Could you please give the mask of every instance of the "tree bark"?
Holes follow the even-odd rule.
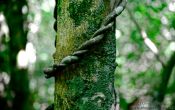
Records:
[[[115,38],[113,33],[108,31],[105,35],[105,37],[103,41],[91,48],[89,52],[81,58],[80,62],[79,62],[68,67],[63,71],[61,73],[57,73],[57,75],[55,78],[55,94],[54,109],[57,110],[107,110],[112,108],[115,99],[114,94],[114,73],[116,65],[115,64],[115,56],[116,58],[115,52],[116,48],[115,43],[116,43]],[[110,5],[110,0],[59,0],[57,4],[57,30],[56,47],[56,51],[54,55],[53,55],[55,63],[60,63],[61,60],[68,55],[73,53],[82,43],[91,38],[94,32],[99,29],[101,25],[103,20],[106,16],[111,10]]]

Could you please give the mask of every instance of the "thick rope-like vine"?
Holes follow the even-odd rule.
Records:
[[[120,2],[114,7],[112,12],[105,18],[100,28],[92,35],[91,39],[90,39],[85,42],[73,53],[69,55],[62,59],[62,61],[58,64],[54,64],[52,67],[48,68],[45,69],[44,72],[46,76],[44,77],[49,78],[55,76],[56,74],[62,71],[68,66],[72,64],[73,64],[81,59],[81,56],[86,54],[89,50],[89,48],[97,44],[101,41],[102,41],[105,36],[104,35],[105,32],[111,28],[114,24],[115,18],[119,15],[121,14],[125,7],[127,2],[127,0],[120,0]],[[55,7],[54,14],[55,19],[57,18],[56,14],[57,14],[56,8]],[[56,21],[55,21],[54,25],[54,29],[57,30]],[[56,1],[57,3],[57,0]]]

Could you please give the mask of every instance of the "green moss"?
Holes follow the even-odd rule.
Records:
[[[57,8],[57,15],[60,16],[61,15],[60,11],[61,13],[61,9],[62,3],[61,5],[62,1],[63,0],[57,0],[58,3],[56,4]]]
[[[79,97],[81,93],[82,94],[83,94],[84,88],[85,86],[83,85],[85,85],[83,80],[81,79],[83,78],[76,76],[78,77],[75,77],[71,80],[66,81],[67,85],[68,83],[69,91],[66,93],[68,97],[74,97],[74,100],[77,100],[75,98]]]
[[[74,21],[75,26],[81,25],[80,24],[81,22],[85,20],[86,20],[87,17],[90,16],[91,12],[92,11],[88,9],[90,8],[92,4],[92,0],[71,0],[68,2],[70,2],[68,10],[69,10],[70,14],[70,16]]]
[[[58,16],[57,27],[58,28],[57,33],[56,44],[56,48],[60,48],[58,49],[57,49],[54,55],[55,62],[59,62],[66,56],[72,53],[79,45],[78,41],[79,42],[83,43],[83,38],[81,37],[82,33],[86,32],[87,26],[87,22],[83,22],[82,24],[77,27],[74,26],[73,20],[69,17],[70,14],[68,10],[69,4],[69,0],[60,0],[58,5],[61,9]]]
[[[83,57],[79,63],[71,66],[61,73],[57,74],[63,74],[57,77],[56,76],[55,95],[55,109],[58,110],[101,110],[109,110],[113,102],[112,89],[112,85],[114,81],[114,72],[115,68],[114,64],[115,60],[115,36],[109,32],[107,33],[111,35],[106,35],[106,39],[105,39],[100,43],[94,47],[91,51]],[[109,11],[109,9],[105,3],[100,0],[65,0],[61,2],[61,10],[58,21],[58,27],[56,43],[56,51],[54,57],[56,63],[60,62],[62,58],[74,52],[82,43],[91,38],[91,36],[100,26],[103,20]]]

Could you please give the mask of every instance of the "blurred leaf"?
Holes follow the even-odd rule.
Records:
[[[157,13],[163,10],[167,5],[166,3],[162,3],[162,4],[155,7],[154,5],[149,5],[148,7],[153,10],[153,11]]]
[[[130,38],[131,36],[131,41],[135,44],[139,46],[139,48],[143,47],[143,43],[142,38],[139,33],[138,30],[134,30],[136,29],[132,30],[131,34]]]

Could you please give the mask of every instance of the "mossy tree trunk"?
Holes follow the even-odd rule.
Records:
[[[60,73],[57,73],[57,76],[55,78],[55,96],[54,109],[57,110],[107,110],[112,108],[114,101],[114,73],[116,65],[115,64],[115,38],[113,33],[108,31],[105,35],[106,37],[99,44],[92,48],[90,50],[87,54],[83,56],[81,60],[77,63],[70,66]],[[55,63],[59,63],[63,58],[72,53],[79,47],[82,43],[91,38],[92,34],[101,26],[102,22],[106,16],[111,10],[110,4],[110,0],[58,0],[57,7],[57,30],[56,47],[56,51],[54,55],[53,55]]]

